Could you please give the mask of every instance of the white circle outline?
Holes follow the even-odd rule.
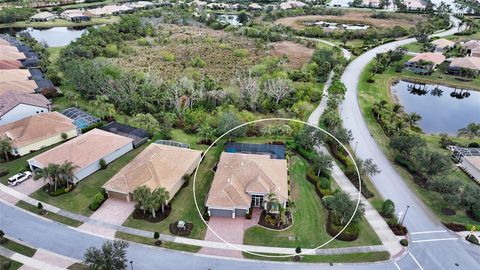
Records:
[[[299,255],[314,255],[316,250],[321,248],[328,244],[338,237],[350,224],[358,210],[360,204],[362,185],[360,173],[356,162],[353,156],[343,143],[330,133],[327,131],[315,125],[298,119],[282,118],[264,118],[244,123],[231,129],[220,136],[206,149],[198,163],[194,173],[193,184],[193,193],[195,205],[198,213],[201,219],[207,227],[215,236],[234,249],[256,256],[268,258],[284,258],[293,257]],[[329,240],[319,246],[308,251],[294,254],[274,255],[268,255],[247,251],[242,248],[237,246],[237,244],[232,244],[225,240],[212,229],[204,219],[197,202],[196,192],[196,179],[198,170],[201,163],[209,150],[221,139],[229,133],[244,126],[265,121],[283,121],[299,123],[310,126],[319,130],[330,136],[332,138],[344,148],[353,162],[359,179],[359,188],[358,197],[355,210],[347,223],[342,230]]]

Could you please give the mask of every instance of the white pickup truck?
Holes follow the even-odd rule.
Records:
[[[26,171],[17,174],[9,178],[8,179],[8,184],[11,186],[15,186],[32,177],[32,173],[30,171]]]

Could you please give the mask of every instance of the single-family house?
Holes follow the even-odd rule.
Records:
[[[71,162],[77,167],[74,171],[74,177],[73,182],[77,183],[101,168],[101,160],[108,164],[127,153],[133,149],[132,139],[101,130],[97,129],[92,130],[28,160],[29,167],[32,171],[46,167],[49,164],[62,164],[66,162]]]
[[[36,93],[35,92],[35,91],[38,87],[34,80],[28,80],[24,81],[16,81],[0,82],[0,96],[8,91],[13,90],[28,94]]]
[[[422,10],[426,8],[426,5],[420,0],[408,0],[404,2],[408,10]]]
[[[452,59],[451,63],[449,65],[448,72],[451,74],[461,76],[468,76],[475,77],[479,75],[480,71],[480,58],[478,57],[470,57],[466,56],[468,57],[456,58]]]
[[[136,148],[144,143],[148,140],[149,136],[148,132],[143,129],[134,127],[113,121],[101,127],[98,128],[105,131],[111,132],[115,134],[127,137],[132,139],[134,148]]]
[[[129,7],[135,10],[140,10],[152,8],[155,6],[152,2],[146,1],[140,1],[136,2],[126,3],[125,6]]]
[[[30,116],[17,121],[0,126],[0,137],[9,139],[11,143],[12,148],[11,155],[22,156],[49,146],[77,136],[79,132],[78,128],[73,124],[73,120],[57,112],[48,112]]]
[[[218,216],[235,218],[237,216],[244,216],[249,213],[251,207],[255,207],[267,209],[267,195],[274,193],[279,203],[286,205],[289,196],[288,189],[288,176],[287,161],[284,159],[274,159],[269,156],[271,155],[222,152],[206,202],[209,216]]]
[[[279,5],[280,9],[284,10],[296,8],[301,8],[306,6],[308,5],[302,2],[298,1],[296,1],[288,0],[288,1],[280,3]]]
[[[470,56],[476,57],[480,57],[480,40],[471,40],[466,42],[461,45],[464,50],[466,50],[467,54]]]
[[[261,6],[257,3],[253,3],[249,5],[248,8],[250,10],[262,10],[262,6]]]
[[[30,17],[30,21],[35,22],[40,22],[52,20],[56,18],[57,17],[53,14],[49,12],[40,12]]]
[[[18,81],[26,81],[30,79],[31,75],[32,74],[28,71],[30,70],[22,69],[8,69],[4,70],[0,70],[0,84],[1,82]]]
[[[454,47],[455,46],[455,42],[448,40],[444,38],[440,38],[432,41],[431,44],[434,45],[434,52],[438,52],[441,53],[445,51],[450,48]]]
[[[440,53],[433,53],[430,52],[426,53],[420,53],[415,56],[407,61],[404,65],[405,69],[421,74],[428,74],[435,70],[436,67],[443,62],[447,58]]]
[[[7,90],[4,94],[0,95],[0,125],[7,124],[30,116],[49,111],[50,109],[51,102],[41,94],[28,94],[13,90]]]
[[[381,1],[379,0],[362,0],[362,2],[361,6],[365,7],[374,8],[379,8],[381,4]]]
[[[133,191],[140,186],[145,186],[151,189],[152,191],[160,187],[165,188],[169,193],[171,200],[180,189],[185,181],[184,176],[192,174],[197,166],[201,159],[201,151],[178,147],[152,143],[147,147],[137,156],[106,183],[102,186],[107,192],[109,198],[114,198],[129,201],[133,200]]]
[[[480,182],[480,156],[466,156],[462,158],[461,164],[460,164],[463,170],[473,178],[476,182]]]
[[[84,14],[83,10],[77,9],[70,9],[72,10],[67,10],[63,11],[60,15],[60,17],[66,20],[72,21],[74,22],[87,21],[91,19],[90,16]]]

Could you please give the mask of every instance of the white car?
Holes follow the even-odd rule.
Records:
[[[26,180],[30,179],[32,177],[32,173],[29,171],[24,171],[26,172],[19,173],[9,178],[8,177],[8,182],[10,186],[15,186],[21,183]]]

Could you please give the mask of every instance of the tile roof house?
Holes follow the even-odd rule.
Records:
[[[31,116],[0,126],[0,137],[10,139],[12,148],[11,154],[15,155],[22,156],[49,146],[77,136],[79,132],[71,119],[57,112],[49,112]],[[66,134],[66,139],[62,138],[62,134]]]
[[[25,81],[30,79],[31,75],[32,74],[28,71],[30,70],[22,69],[7,69],[3,70],[0,70],[0,83],[2,82],[15,81]]]
[[[461,165],[462,169],[468,173],[477,183],[480,183],[480,156],[464,156],[462,160]]]
[[[75,179],[74,177],[73,182],[77,183],[101,168],[100,163],[102,159],[108,164],[125,154],[133,149],[132,139],[97,129],[94,129],[86,133],[32,158],[27,161],[32,172],[39,168],[43,168],[47,166],[51,163],[56,164],[62,164],[66,162],[71,162],[77,167],[74,171]]]
[[[60,17],[70,21],[77,22],[82,21],[86,21],[91,19],[90,16],[84,14],[84,11],[79,9],[69,9],[71,10],[66,10],[61,13],[60,16]]]
[[[48,21],[56,18],[56,15],[53,14],[49,12],[40,12],[30,17],[30,21]]]
[[[268,155],[234,153],[222,152],[207,199],[206,204],[210,216],[221,216],[226,217],[245,216],[249,211],[250,207],[257,207],[266,208],[267,195],[271,193],[275,194],[278,201],[285,205],[288,199],[288,176],[287,161],[284,159],[273,159]]]
[[[431,42],[431,44],[435,46],[435,52],[442,52],[449,48],[453,47],[456,44],[453,41],[442,38],[438,39],[437,39]]]
[[[25,93],[34,93],[35,91],[38,87],[34,80],[28,80],[26,81],[14,81],[0,82],[0,95],[1,95],[10,90],[14,90]]]
[[[440,53],[434,53],[429,52],[425,53],[420,53],[408,60],[405,64],[405,69],[421,74],[426,74],[430,73],[440,64],[447,58]]]
[[[461,75],[463,69],[464,70],[469,70],[474,76],[478,76],[480,72],[480,58],[478,57],[464,57],[460,58],[456,58],[452,59],[451,63],[450,63],[448,71],[452,74]]]
[[[180,189],[184,183],[183,175],[192,175],[201,158],[201,151],[152,143],[147,147],[137,156],[106,183],[102,187],[107,191],[109,198],[114,198],[129,201],[133,200],[133,191],[138,187],[145,186],[151,189],[152,191],[160,187],[166,188],[164,189],[169,192],[170,201]]]
[[[13,90],[8,90],[0,96],[0,125],[7,124],[24,118],[33,115],[49,111],[50,109],[51,102],[41,94],[28,94]]]

